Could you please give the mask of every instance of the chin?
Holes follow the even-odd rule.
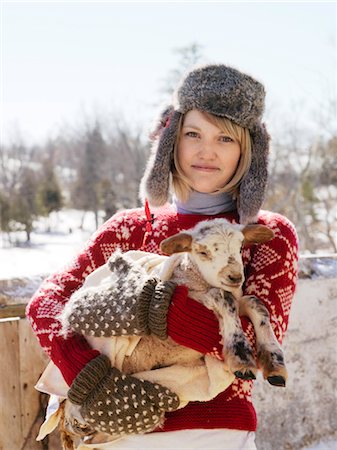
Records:
[[[198,187],[194,187],[193,189],[198,192],[207,194],[216,193],[218,190],[218,188],[208,188]]]

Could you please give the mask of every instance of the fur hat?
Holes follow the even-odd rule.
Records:
[[[249,170],[240,183],[239,194],[237,201],[237,206],[240,218],[240,222],[244,224],[255,221],[264,199],[268,175],[267,169],[269,148],[269,136],[264,125],[261,120],[264,109],[265,90],[262,84],[250,76],[241,72],[234,68],[220,64],[197,66],[182,79],[173,95],[172,104],[165,106],[159,115],[159,119],[151,136],[154,141],[151,154],[140,187],[140,195],[143,200],[147,197],[151,206],[162,206],[168,201],[170,188],[172,153],[178,130],[178,125],[181,115],[193,109],[207,112],[217,116],[228,118],[238,125],[249,129],[252,143],[252,161]]]

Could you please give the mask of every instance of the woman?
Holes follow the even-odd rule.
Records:
[[[69,399],[81,406],[91,420],[92,427],[100,431],[116,432],[114,419],[109,426],[109,418],[112,414],[110,404],[117,405],[126,390],[133,386],[135,402],[126,398],[124,407],[131,412],[131,416],[120,415],[120,435],[130,435],[114,444],[114,448],[173,448],[179,441],[179,448],[245,449],[255,449],[254,432],[257,426],[256,415],[251,399],[252,380],[236,379],[230,387],[209,402],[192,402],[178,410],[179,399],[164,387],[155,387],[148,382],[137,381],[131,376],[124,376],[111,366],[107,358],[90,348],[83,337],[74,335],[64,340],[59,334],[60,325],[57,318],[72,293],[82,285],[87,275],[106,262],[115,249],[140,249],[151,252],[158,252],[160,241],[203,220],[218,217],[245,224],[255,222],[270,226],[276,237],[268,243],[245,248],[243,252],[246,279],[244,293],[255,295],[264,301],[270,313],[275,333],[280,343],[287,328],[289,312],[297,277],[297,236],[292,224],[280,215],[260,210],[265,195],[269,146],[269,137],[261,120],[264,108],[265,93],[262,84],[246,74],[226,65],[206,65],[192,70],[181,82],[174,94],[172,104],[163,110],[152,136],[154,144],[141,185],[141,196],[157,209],[141,208],[118,213],[101,226],[83,250],[68,268],[48,278],[34,296],[27,308],[27,315],[42,346],[59,368],[70,388]],[[189,297],[185,287],[157,286],[144,286],[143,291],[148,299],[144,329],[136,331],[168,335],[178,343],[220,358],[222,348],[217,320],[211,311]],[[246,318],[241,318],[244,330],[254,345],[254,333],[252,325]],[[132,322],[126,333],[132,334],[137,327]],[[172,204],[167,204],[171,191],[174,195]],[[128,428],[127,417],[132,417],[132,425]],[[157,299],[154,307],[152,298]],[[141,313],[144,323],[144,309]]]

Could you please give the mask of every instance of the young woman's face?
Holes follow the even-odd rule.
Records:
[[[198,192],[207,193],[212,193],[225,186],[230,180],[236,171],[240,157],[240,144],[228,136],[216,126],[210,123],[200,111],[196,110],[191,110],[185,114],[184,120],[178,144],[177,153],[178,161],[183,172],[190,182],[192,188]]]

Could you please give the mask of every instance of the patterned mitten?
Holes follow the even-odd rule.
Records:
[[[108,433],[115,437],[131,434],[141,434],[152,431],[163,423],[165,412],[177,409],[179,405],[179,399],[172,391],[160,385],[138,379],[132,376],[123,374],[115,368],[111,367],[109,358],[104,355],[100,355],[88,363],[75,379],[68,392],[68,399],[73,403],[81,406],[80,411],[85,421],[95,430]]]
[[[108,264],[111,274],[100,286],[81,289],[73,294],[60,317],[63,332],[66,336],[70,331],[98,337],[106,337],[126,335],[144,335],[152,333],[163,339],[167,338],[166,321],[167,313],[171,298],[176,286],[173,282],[168,281],[164,282],[149,277],[144,268],[119,252],[115,252],[109,260]]]

